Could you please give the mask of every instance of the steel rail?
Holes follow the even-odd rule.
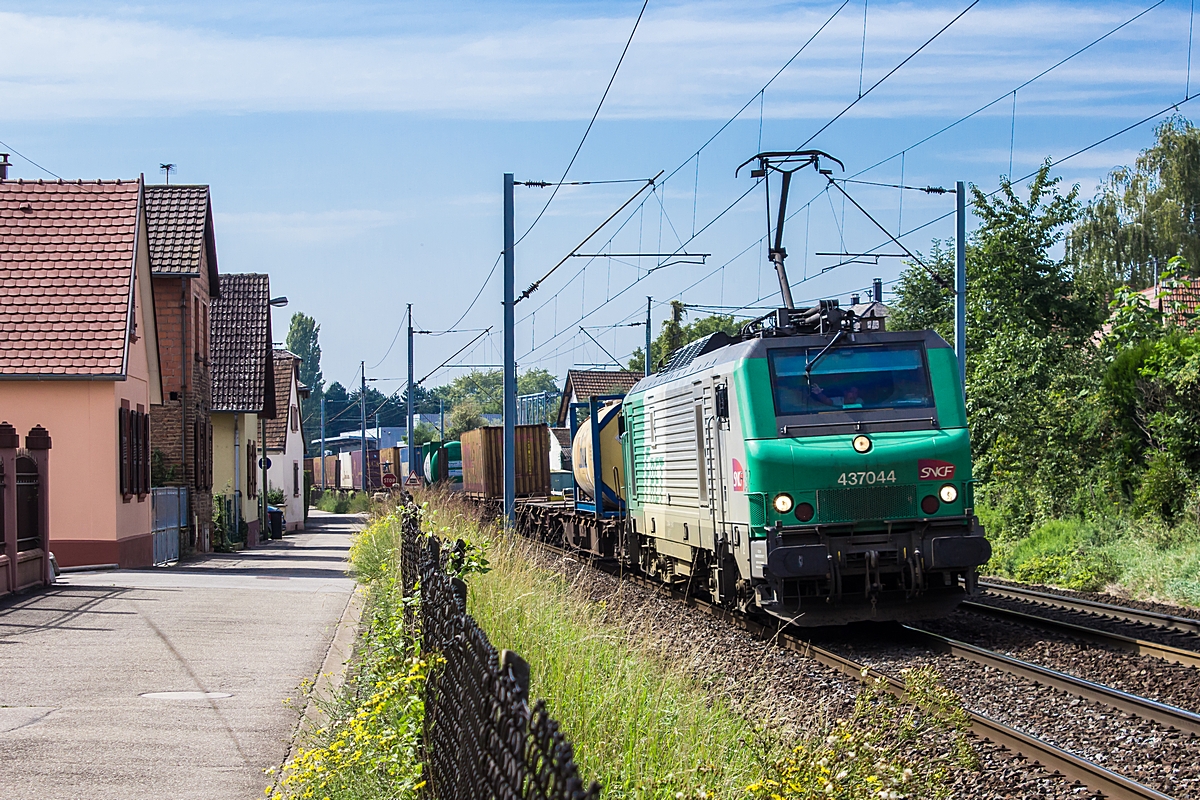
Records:
[[[542,546],[561,554],[585,560],[592,566],[620,578],[625,578],[653,590],[666,593],[686,605],[697,608],[717,619],[746,631],[756,637],[801,655],[862,682],[881,679],[892,694],[903,698],[905,694],[903,680],[818,646],[791,631],[786,623],[769,624],[690,595],[684,589],[659,582],[622,568],[618,563],[591,558],[588,554],[541,542]],[[1049,772],[1059,774],[1113,800],[1173,800],[1169,796],[1056,746],[1003,724],[983,714],[967,709],[971,733],[978,738],[991,742],[1016,755],[1036,762]]]
[[[1064,622],[974,601],[965,601],[960,604],[960,609],[1017,622],[1021,624],[1095,643],[1188,666],[1200,667],[1200,652],[1192,651],[1160,644],[1076,624]]]
[[[1200,714],[1119,690],[1041,666],[910,626],[904,626],[905,630],[933,650],[1005,672],[1038,684],[1050,687],[1090,701],[1094,701],[1170,728],[1200,735]]]
[[[1102,602],[1041,592],[1023,587],[980,581],[979,586],[986,590],[988,594],[1009,599],[1047,605],[1068,610],[1095,614],[1115,618],[1122,621],[1142,623],[1192,634],[1200,634],[1200,620],[1176,616],[1163,613],[1131,608]]]

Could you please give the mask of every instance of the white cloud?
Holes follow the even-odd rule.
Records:
[[[314,37],[245,35],[138,20],[0,13],[6,44],[0,51],[0,113],[9,120],[271,111],[398,111],[461,118],[508,119],[574,119],[588,116],[627,35],[631,18],[536,19],[517,16],[510,28],[462,32],[455,19],[449,11],[442,29],[405,35]],[[745,101],[822,22],[829,10],[713,3],[650,10],[604,111],[607,118],[720,118]],[[1043,4],[976,8],[855,110],[862,115],[886,117],[960,112],[965,103],[985,102],[1134,13],[1130,8]],[[1018,110],[1063,112],[1160,93],[1182,81],[1185,16],[1165,6],[1021,94]],[[858,90],[861,18],[847,9],[768,91],[766,109],[770,116],[821,117],[837,112]],[[869,86],[958,12],[956,7],[901,4],[870,7],[864,85]]]

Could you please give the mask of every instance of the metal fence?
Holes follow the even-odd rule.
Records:
[[[556,391],[546,391],[539,393],[520,395],[516,398],[516,424],[553,424],[556,419],[561,401],[561,393]]]
[[[154,565],[162,565],[179,559],[181,538],[187,533],[189,517],[188,489],[184,487],[161,487],[151,489],[153,531]]]
[[[404,525],[401,553],[401,577],[406,597],[419,590],[419,627],[424,651],[440,653],[445,661],[426,685],[424,743],[427,786],[430,796],[439,800],[597,800],[601,788],[594,782],[585,787],[573,758],[573,748],[539,700],[531,709],[528,703],[529,666],[515,652],[497,651],[466,610],[466,583],[446,573],[445,564],[464,551],[462,541],[445,551],[436,537],[422,534],[414,514],[408,514]]]

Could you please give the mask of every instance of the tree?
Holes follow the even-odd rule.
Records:
[[[1181,116],[1172,116],[1156,128],[1156,143],[1138,156],[1133,167],[1121,166],[1110,172],[1072,230],[1068,242],[1068,257],[1086,283],[1105,294],[1117,287],[1125,284],[1136,290],[1150,286],[1164,272],[1171,257],[1182,254],[1192,266],[1200,263],[1200,129]]]
[[[320,367],[321,349],[318,341],[320,328],[312,317],[299,312],[292,315],[285,345],[289,350],[300,358],[299,378],[301,383],[309,387],[311,391],[309,399],[302,404],[303,414],[303,426],[305,430],[319,429],[321,399],[324,391],[323,376]],[[306,454],[308,451],[308,443],[306,443]]]
[[[994,332],[1002,330],[1026,330],[1045,337],[1053,330],[1064,334],[1071,340],[1082,341],[1091,335],[1099,321],[1101,308],[1097,298],[1077,287],[1067,263],[1051,257],[1051,250],[1066,236],[1066,226],[1078,217],[1078,186],[1074,186],[1064,195],[1057,192],[1058,177],[1050,178],[1048,161],[1029,182],[1029,200],[1018,198],[1010,181],[1002,179],[998,193],[991,198],[972,185],[974,211],[981,224],[973,236],[968,268],[968,337],[972,339],[970,349],[980,349]]]
[[[887,328],[895,330],[916,330],[933,329],[947,341],[952,341],[954,330],[954,255],[953,243],[934,240],[929,254],[923,260],[929,269],[922,268],[920,264],[907,262],[898,282],[896,291],[897,300],[889,309]]]
[[[448,421],[448,428],[446,432],[447,440],[458,440],[467,431],[483,427],[484,421],[481,408],[477,401],[472,398],[468,398],[455,405]]]
[[[430,412],[438,410],[437,400],[444,400],[448,412],[464,401],[471,400],[478,405],[479,413],[503,413],[503,372],[499,370],[473,370],[456,378],[449,384],[434,388],[430,393],[431,405]],[[517,394],[532,394],[544,391],[558,392],[558,388],[554,377],[545,369],[530,369],[517,376]]]
[[[518,376],[517,383],[517,395],[534,394],[544,392],[556,393],[559,391],[556,380],[553,375],[543,368],[530,368]]]
[[[415,446],[420,446],[428,442],[436,441],[440,441],[440,433],[436,427],[424,422],[418,422],[414,427],[414,434],[413,439]]]
[[[298,311],[292,316],[286,340],[287,349],[298,356],[301,362],[299,371],[300,381],[311,389],[313,397],[319,397],[324,391],[323,376],[320,365],[321,353],[319,342],[320,325],[316,323],[315,319]]]
[[[677,301],[672,301],[672,317],[662,323],[660,334],[651,344],[652,365],[656,367],[667,362],[672,354],[678,349],[691,342],[716,332],[723,332],[732,336],[738,334],[742,325],[731,316],[713,315],[700,318],[689,324],[682,324],[682,317],[687,314],[685,305]],[[630,371],[644,372],[645,356],[642,348],[636,348],[626,366]]]

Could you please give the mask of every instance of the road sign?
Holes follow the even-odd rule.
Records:
[[[410,471],[409,475],[405,480],[405,486],[421,486],[421,481],[419,477],[415,471]]]
[[[272,463],[269,458],[259,458],[259,468],[265,468],[269,469]]]
[[[397,480],[396,476],[389,472],[383,474],[382,481],[383,486],[390,489],[396,484]]]

